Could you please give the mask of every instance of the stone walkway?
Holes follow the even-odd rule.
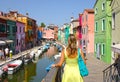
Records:
[[[89,69],[89,75],[85,77],[84,78],[84,82],[103,82],[103,70],[107,68],[109,65],[110,67],[110,64],[106,64],[103,62],[94,57],[94,56],[92,53],[91,55],[87,55],[87,62],[86,60],[88,71]],[[59,42],[56,42],[59,44],[65,46]]]
[[[2,61],[4,60],[0,60],[0,66],[1,66],[8,63],[9,62],[20,57],[20,56],[27,55],[25,54],[32,52],[30,51],[35,51],[36,52],[39,47],[40,49],[40,46],[36,47],[35,47],[31,49],[27,50],[24,51],[15,55],[13,55],[12,59],[8,59],[5,61],[6,60]]]
[[[87,66],[89,71],[89,75],[86,77],[84,77],[84,82],[103,82],[103,70],[109,66],[111,64],[106,64],[103,62],[97,59],[92,55],[87,55],[87,60],[88,58],[87,62]]]

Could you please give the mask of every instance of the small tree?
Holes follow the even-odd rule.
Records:
[[[46,27],[46,26],[42,21],[41,26],[42,27]]]

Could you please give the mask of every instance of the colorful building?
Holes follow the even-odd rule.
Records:
[[[43,33],[43,38],[46,39],[51,40],[52,39],[53,41],[54,37],[54,29],[49,28],[45,27],[47,28],[44,28]]]
[[[24,30],[25,28],[25,24],[19,21],[16,21],[17,30],[16,33],[16,45],[15,52],[17,53],[21,51],[25,50],[25,34]]]
[[[70,32],[70,25],[68,24],[64,24],[64,35],[65,39],[64,42],[65,40],[65,45],[69,44],[68,43],[68,39]]]
[[[86,53],[91,54],[95,53],[94,52],[94,10],[92,9],[85,9],[82,15],[82,49],[84,49]]]
[[[57,40],[58,40],[58,26],[54,26],[54,39]]]
[[[14,19],[8,18],[7,19],[7,39],[13,40],[13,43],[12,43],[8,45],[11,51],[12,49],[13,53],[14,54],[15,54],[15,50],[16,42],[15,44],[16,40],[16,32],[17,28],[16,25],[16,21]]]
[[[110,63],[114,63],[114,62],[118,56],[119,54],[120,56],[120,39],[118,35],[119,35],[120,31],[120,8],[119,4],[120,6],[119,0],[112,0],[111,2],[112,16],[112,55],[111,60],[112,62]]]
[[[78,48],[79,46],[82,50],[82,14],[79,14],[79,25],[77,29],[78,33]]]
[[[25,43],[26,49],[30,48],[34,46],[34,43],[36,43],[36,34],[37,36],[36,31],[37,27],[36,22],[37,21],[33,19],[29,17],[28,18],[28,13],[26,13],[26,15],[19,14],[17,11],[10,11],[7,15],[7,16],[15,19],[21,22],[25,23],[25,30],[24,28],[25,32]]]
[[[111,33],[111,27],[112,29],[111,24],[111,9],[110,4],[111,0],[101,0],[103,1],[99,0],[96,0],[94,7],[95,15],[95,19],[94,24],[95,22],[94,34],[95,32],[94,37],[94,47],[95,45],[94,52],[95,56],[99,59],[107,63],[110,63],[111,61],[111,36],[112,38]]]

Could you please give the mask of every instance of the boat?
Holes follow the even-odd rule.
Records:
[[[39,59],[38,57],[34,57],[32,60],[33,63],[37,63]]]
[[[8,63],[8,74],[12,74],[19,70],[22,65],[22,60],[13,60],[15,61],[10,61],[12,62]]]
[[[34,51],[31,51],[30,54],[31,57],[33,57],[35,53]]]
[[[57,58],[61,57],[61,53],[60,53],[56,55],[54,55],[54,56],[55,61]]]
[[[0,77],[2,77],[3,73],[3,71],[0,66]]]
[[[27,55],[25,55],[24,58],[24,63],[25,65],[31,62],[32,62],[33,56]]]
[[[7,74],[8,69],[7,65],[2,65],[4,66],[0,67],[0,77],[4,77],[8,75]]]
[[[40,56],[42,54],[42,50],[40,49],[38,49],[37,54]]]
[[[49,72],[51,68],[51,65],[55,63],[50,64],[47,68],[46,66],[46,71]]]

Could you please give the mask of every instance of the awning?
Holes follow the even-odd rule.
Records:
[[[120,44],[118,44],[110,46],[112,47],[112,51],[118,53],[120,53]]]
[[[6,44],[5,41],[1,41],[0,39],[0,45],[5,45]]]
[[[13,43],[13,40],[5,40],[5,41],[7,44],[12,43]]]

